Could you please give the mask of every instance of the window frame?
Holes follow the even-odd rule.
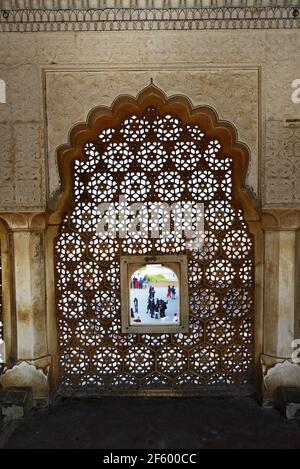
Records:
[[[188,281],[188,263],[186,255],[175,255],[161,255],[152,257],[139,255],[127,256],[121,256],[120,261],[120,268],[121,278],[120,282],[121,294],[121,316],[122,334],[136,333],[143,334],[156,334],[179,333],[189,333],[189,304]],[[149,263],[154,264],[159,264],[169,268],[174,271],[178,278],[179,286],[180,321],[177,325],[161,323],[155,325],[130,325],[130,279],[132,274],[139,268]]]

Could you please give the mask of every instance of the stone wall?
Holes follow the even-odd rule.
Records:
[[[244,7],[256,7],[283,6],[298,5],[297,0],[2,0],[1,5],[1,9],[5,10],[18,9],[51,9],[56,10],[57,8],[62,9],[69,9],[73,8],[79,9],[102,8],[191,8],[196,8],[209,7],[213,8],[220,7],[235,7],[240,5]]]
[[[292,102],[292,81],[300,77],[299,29],[251,30],[214,30],[147,31],[66,32],[0,33],[0,78],[6,81],[6,104],[0,104],[0,143],[1,147],[0,194],[0,213],[12,232],[7,250],[13,253],[7,278],[14,278],[15,284],[10,295],[16,328],[10,334],[16,343],[15,371],[3,375],[2,382],[30,384],[36,379],[36,395],[46,394],[53,370],[51,362],[56,343],[55,322],[53,263],[53,236],[45,218],[38,213],[54,208],[60,187],[56,161],[56,148],[67,141],[70,129],[79,122],[85,121],[92,108],[101,105],[109,106],[120,93],[136,95],[152,81],[168,95],[181,94],[188,96],[194,105],[207,105],[214,108],[221,119],[230,121],[237,129],[239,139],[249,147],[251,158],[246,182],[262,207],[264,238],[258,247],[257,268],[260,272],[257,301],[262,312],[258,326],[259,333],[263,338],[261,346],[263,369],[266,375],[277,364],[278,380],[271,371],[268,394],[274,396],[274,383],[291,383],[285,378],[290,366],[280,363],[292,355],[291,341],[299,336],[298,295],[297,279],[300,256],[298,231],[300,226],[300,127],[285,127],[285,118],[300,118],[300,105]],[[41,378],[46,387],[40,387]],[[295,373],[299,377],[299,366]]]
[[[300,128],[288,128],[283,125],[286,117],[300,117],[300,105],[292,102],[292,81],[299,77],[299,31],[165,31],[82,33],[1,33],[0,76],[7,83],[7,104],[0,104],[0,137],[2,148],[2,169],[0,177],[0,210],[44,210],[59,187],[55,152],[57,147],[67,141],[70,128],[80,121],[85,121],[90,110],[99,105],[110,105],[117,95],[127,93],[135,95],[150,82],[150,78],[169,95],[180,93],[187,95],[195,105],[208,105],[213,107],[222,119],[231,121],[237,128],[239,139],[248,145],[251,152],[251,160],[247,183],[266,207],[277,205],[299,205],[300,191],[298,180],[300,168]]]

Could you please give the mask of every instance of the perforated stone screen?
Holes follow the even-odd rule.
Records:
[[[176,112],[163,114],[156,106],[148,104],[137,113],[130,113],[113,127],[103,126],[97,137],[84,145],[85,158],[74,162],[72,169],[74,199],[62,222],[56,242],[57,316],[61,386],[65,389],[79,389],[98,388],[103,390],[165,388],[190,388],[202,385],[242,384],[251,381],[254,341],[254,245],[241,209],[235,207],[232,196],[233,165],[231,154],[224,154],[222,142],[214,134],[205,134],[200,122],[184,122]],[[188,255],[190,309],[189,334],[121,334],[120,274],[120,255],[143,254],[155,255],[180,253]],[[172,203],[176,201],[204,202],[206,242],[200,251],[188,251],[183,235],[164,239],[101,239],[96,232],[98,203],[118,201],[120,194],[125,194],[130,202],[142,201],[150,206],[158,202]]]

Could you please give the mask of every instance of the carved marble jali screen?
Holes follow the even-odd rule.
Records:
[[[136,99],[124,96],[117,99],[111,108],[98,108],[91,113],[88,124],[80,124],[71,131],[71,143],[60,150],[59,161],[62,179],[67,171],[65,187],[71,187],[55,244],[57,315],[60,379],[62,389],[81,389],[98,388],[102,390],[168,388],[188,389],[203,385],[237,385],[249,383],[252,379],[254,348],[254,240],[244,219],[242,207],[236,194],[241,186],[243,170],[236,154],[235,143],[228,125],[218,122],[215,113],[207,108],[193,108],[186,97],[167,98],[155,87],[149,86]],[[121,334],[120,274],[120,256],[142,254],[151,256],[176,253],[185,254],[188,258],[189,296],[190,306],[188,334]],[[205,207],[205,243],[200,251],[188,250],[184,237],[170,235],[167,239],[127,238],[104,239],[95,232],[98,220],[97,208],[100,202],[118,202],[120,195],[125,195],[129,203],[144,202],[149,208],[157,203],[202,202]]]

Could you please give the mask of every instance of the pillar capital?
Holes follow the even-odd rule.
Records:
[[[47,212],[0,212],[0,220],[3,220],[11,231],[45,231],[49,215]]]
[[[273,208],[269,209],[262,209],[262,227],[264,231],[297,231],[300,227],[300,208]]]

